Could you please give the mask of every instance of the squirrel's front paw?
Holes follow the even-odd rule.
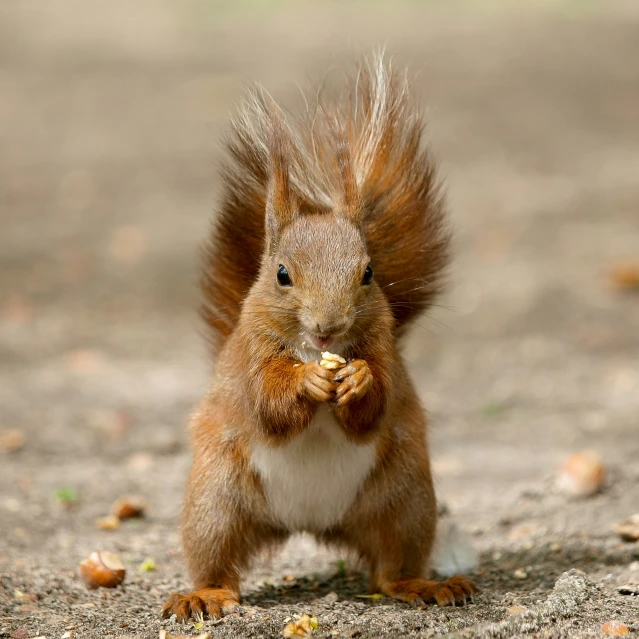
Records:
[[[354,400],[360,399],[367,393],[371,386],[373,381],[373,377],[370,369],[366,361],[359,359],[353,361],[336,371],[334,378],[339,384],[335,393],[335,400],[338,406],[343,406]]]
[[[335,393],[336,385],[333,380],[333,371],[322,368],[318,362],[311,361],[301,365],[300,376],[297,388],[298,394],[313,401],[320,402],[330,402],[333,398]]]

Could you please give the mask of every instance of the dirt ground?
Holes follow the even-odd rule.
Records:
[[[639,11],[635,2],[528,3],[458,2],[335,3],[162,1],[88,3],[84,0],[0,2],[0,443],[0,637],[156,638],[160,631],[218,637],[279,637],[288,619],[303,613],[316,614],[321,637],[599,637],[605,621],[623,622],[631,634],[639,634],[639,597],[620,594],[618,587],[639,580],[639,544],[620,541],[612,528],[639,510],[639,296],[614,290],[608,272],[620,260],[639,258]],[[220,136],[246,81],[257,80],[284,104],[293,104],[306,79],[340,67],[357,53],[382,45],[417,74],[417,88],[428,109],[430,143],[441,161],[456,238],[450,292],[413,333],[404,350],[432,420],[431,436],[439,497],[482,554],[475,577],[484,592],[467,608],[418,610],[387,599],[366,599],[367,582],[342,556],[300,537],[257,565],[245,582],[243,613],[197,629],[158,618],[167,593],[189,588],[178,537],[178,513],[190,459],[184,428],[189,411],[205,390],[210,368],[195,312],[197,248],[215,203]],[[554,490],[556,471],[569,453],[594,449],[607,466],[604,489],[592,498],[573,500]],[[88,592],[77,578],[77,563],[99,548],[118,552],[128,567],[124,588]],[[97,530],[94,520],[106,514],[112,501],[126,493],[145,496],[149,515],[112,531]],[[147,556],[155,560],[154,572],[137,569]]]

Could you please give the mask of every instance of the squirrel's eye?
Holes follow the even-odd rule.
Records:
[[[283,265],[279,265],[277,273],[277,280],[280,286],[292,286],[292,282],[289,275],[287,269]]]
[[[373,270],[370,264],[369,264],[366,269],[363,277],[362,284],[363,285],[370,285],[373,277]]]

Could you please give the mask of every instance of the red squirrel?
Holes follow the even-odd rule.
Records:
[[[203,315],[211,331],[217,363],[210,389],[192,416],[190,428],[194,458],[185,496],[182,527],[183,545],[195,591],[170,596],[162,612],[166,618],[175,613],[179,621],[206,615],[214,618],[239,609],[241,575],[258,552],[304,530],[321,541],[354,550],[370,568],[372,590],[417,605],[433,602],[443,605],[465,603],[478,589],[470,579],[458,575],[440,583],[426,578],[435,535],[437,512],[426,437],[427,419],[398,350],[404,332],[440,291],[449,250],[444,204],[430,154],[421,147],[423,123],[406,79],[380,58],[363,63],[343,94],[329,101],[320,96],[298,120],[284,114],[263,91],[255,90],[231,125],[221,204],[205,253]],[[319,363],[325,351],[341,356],[347,363],[326,368]]]

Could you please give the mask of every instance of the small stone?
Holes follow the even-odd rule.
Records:
[[[618,588],[618,592],[623,595],[639,596],[639,582],[629,582]]]
[[[147,452],[138,452],[130,455],[127,460],[126,463],[129,468],[136,471],[143,471],[147,470],[153,466],[154,462],[153,455]]]
[[[615,264],[611,270],[610,275],[612,285],[617,290],[626,292],[639,290],[639,261],[626,261]]]
[[[518,569],[517,569],[513,572],[513,576],[517,579],[522,580],[527,578],[528,574],[524,569],[520,568]]]
[[[616,533],[625,541],[629,541],[630,542],[639,540],[639,513],[636,513],[627,520],[616,525],[615,528]]]
[[[4,453],[8,454],[17,452],[23,448],[26,440],[24,433],[20,430],[16,429],[11,429],[0,432],[0,453]]]
[[[101,530],[106,530],[110,531],[115,530],[120,526],[120,520],[117,516],[111,515],[96,519],[95,523],[97,528]]]
[[[601,626],[601,631],[605,634],[611,636],[615,636],[624,635],[629,633],[629,628],[624,624],[618,621],[608,621]]]
[[[564,463],[557,478],[557,488],[562,492],[567,495],[575,497],[586,497],[594,494],[601,490],[604,479],[604,467],[600,458],[595,452],[589,451],[573,453]]]
[[[515,605],[508,608],[508,614],[511,615],[518,615],[524,612],[526,610],[522,607],[517,605]]]
[[[323,602],[328,604],[332,604],[336,603],[339,599],[339,598],[336,592],[329,592],[322,600]]]
[[[551,551],[556,553],[561,552],[562,548],[558,543],[552,543],[548,546]]]

